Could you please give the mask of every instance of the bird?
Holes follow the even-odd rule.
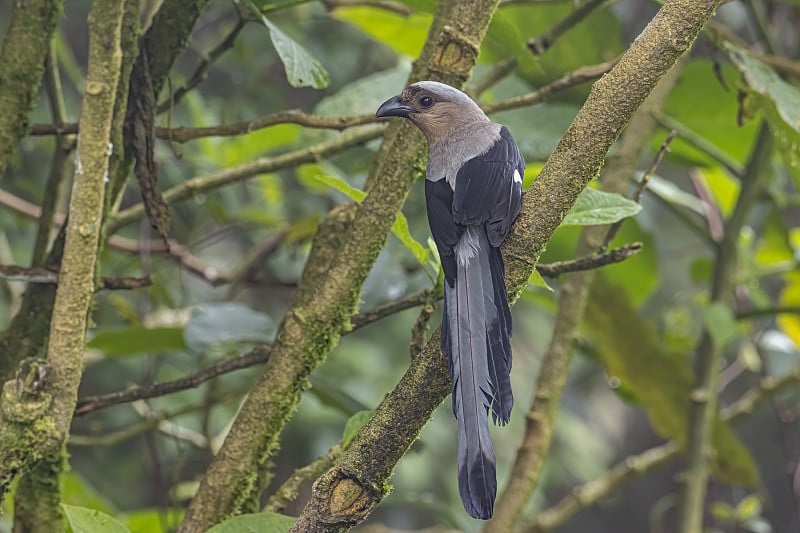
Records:
[[[429,147],[425,186],[426,207],[430,230],[439,254],[445,281],[440,351],[447,356],[452,380],[452,406],[458,429],[458,479],[459,491],[465,510],[474,518],[487,520],[492,517],[496,492],[496,460],[489,434],[488,419],[490,411],[494,424],[506,425],[509,421],[514,400],[510,380],[512,319],[505,284],[505,266],[500,247],[520,211],[525,161],[509,130],[503,125],[492,122],[475,102],[461,90],[436,81],[419,81],[408,86],[400,94],[385,101],[376,112],[377,118],[398,117],[409,120],[425,134]]]

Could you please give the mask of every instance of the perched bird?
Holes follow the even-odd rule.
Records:
[[[440,255],[446,283],[441,335],[441,350],[448,357],[453,386],[453,409],[458,425],[459,490],[466,511],[474,518],[489,519],[492,515],[496,491],[495,457],[488,431],[488,411],[495,422],[504,425],[509,421],[513,400],[509,376],[512,362],[510,342],[512,321],[505,285],[505,265],[499,248],[520,211],[524,160],[512,136],[504,126],[491,122],[477,104],[461,91],[439,82],[421,80],[379,106],[376,117],[403,117],[415,124],[427,137],[429,148],[425,188],[429,226]]]

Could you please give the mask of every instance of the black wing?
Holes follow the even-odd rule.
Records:
[[[461,225],[486,224],[487,235],[492,246],[499,246],[505,238],[510,228],[520,211],[522,186],[521,180],[525,167],[525,162],[509,131],[503,125],[498,141],[485,153],[466,162],[457,173],[455,190],[453,195],[452,214],[454,222]],[[519,179],[514,178],[517,171]]]
[[[434,182],[425,180],[425,191],[427,212],[431,233],[438,250],[443,267],[445,277],[450,285],[454,285],[456,273],[455,252],[455,247],[464,231],[464,227],[454,221],[452,210],[454,192],[445,179]]]

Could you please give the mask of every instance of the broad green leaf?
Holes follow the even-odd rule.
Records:
[[[244,514],[225,521],[209,529],[207,533],[285,533],[295,522],[297,518],[268,512],[262,513]]]
[[[112,517],[106,514],[96,510],[65,504],[61,504],[63,510],[72,529],[73,533],[130,533],[130,530],[121,523]]]
[[[380,10],[369,7],[348,7],[335,9],[333,16],[338,19],[349,23],[357,27],[375,40],[389,47],[399,54],[413,58],[418,57],[427,36],[432,19],[432,14],[419,12],[406,16],[385,10]]]
[[[186,345],[195,352],[202,353],[212,346],[222,343],[237,342],[270,342],[274,337],[276,330],[276,325],[270,317],[237,303],[209,303],[201,306],[195,311],[183,330],[183,335]]]
[[[542,86],[569,71],[582,66],[599,63],[619,55],[624,49],[621,40],[620,20],[607,8],[598,9],[555,40],[550,48],[541,57],[534,57],[526,47],[527,39],[542,35],[574,10],[572,2],[554,4],[532,3],[515,3],[505,6],[496,14],[481,48],[479,60],[493,62],[516,56],[518,64],[516,73],[534,87]],[[590,84],[561,93],[556,97],[563,100],[567,96],[577,103],[583,100]],[[546,125],[536,119],[538,125]]]
[[[133,533],[144,533],[164,531],[172,531],[179,524],[183,517],[184,513],[184,509],[170,508],[146,508],[127,513],[121,517],[125,524]],[[166,524],[169,529],[163,529]]]
[[[739,333],[736,320],[730,308],[721,303],[717,302],[706,308],[704,312],[704,322],[707,330],[714,344],[720,347],[724,346],[734,339]]]
[[[595,225],[610,224],[634,215],[641,210],[641,206],[637,203],[616,193],[609,193],[590,188],[585,188],[580,195],[570,211],[563,220],[562,224],[571,225]]]
[[[625,222],[620,228],[616,236],[609,245],[609,250],[629,243],[642,242],[642,249],[635,255],[621,262],[604,266],[602,271],[607,280],[626,292],[630,301],[633,305],[641,305],[647,300],[658,286],[661,278],[661,267],[656,250],[656,244],[651,234],[643,229],[635,218]]]
[[[492,115],[492,120],[505,125],[513,135],[526,161],[544,161],[550,156],[577,113],[579,107],[571,104],[555,103],[543,103],[517,110],[503,111]]]
[[[108,355],[131,355],[145,353],[169,352],[186,349],[182,329],[172,327],[150,328],[143,326],[131,326],[116,328],[105,328],[96,330],[92,339],[87,343],[87,347],[99,350]]]
[[[786,82],[770,67],[756,58],[746,50],[726,41],[724,45],[730,58],[739,70],[746,85],[750,90],[752,95],[756,95],[756,104],[763,112],[770,125],[775,141],[785,159],[786,165],[797,186],[800,186],[800,89]]]
[[[264,15],[252,2],[248,0],[247,3],[251,10],[259,19],[269,32],[271,41],[284,66],[287,79],[290,85],[297,88],[302,87],[312,87],[316,89],[326,88],[330,82],[329,74],[319,62],[300,45],[283,32]]]
[[[690,393],[693,383],[689,362],[684,354],[667,351],[658,337],[654,325],[648,322],[633,308],[622,290],[609,284],[601,273],[595,277],[586,314],[586,321],[598,355],[608,374],[619,378],[626,389],[647,412],[654,428],[661,436],[674,439],[682,446],[686,445],[688,428],[687,415],[690,405]],[[717,418],[714,423],[712,441],[715,452],[711,466],[719,477],[728,483],[753,485],[758,483],[758,472],[749,451],[741,444],[728,425]]]
[[[395,68],[374,73],[347,84],[333,94],[322,99],[315,107],[314,113],[321,116],[347,116],[360,115],[375,111],[384,101],[400,92],[405,84],[411,69],[411,63],[401,60]]]
[[[327,173],[320,165],[306,165],[300,169],[308,169],[302,173],[305,184],[315,184],[322,187],[337,190],[356,202],[361,202],[367,194],[361,190],[351,186],[342,179]],[[414,256],[423,267],[428,265],[429,257],[429,252],[427,248],[413,238],[410,232],[407,219],[401,211],[395,219],[392,228],[393,233]]]
[[[693,133],[714,146],[733,162],[743,164],[748,158],[756,132],[756,125],[747,121],[740,128],[737,124],[738,104],[736,87],[737,71],[726,64],[720,70],[720,75],[725,79],[729,89],[727,90],[721,85],[714,72],[713,62],[703,59],[688,61],[684,67],[677,85],[668,97],[664,107],[664,114],[674,119]],[[670,145],[669,160],[687,159],[692,163],[707,167],[720,165],[717,161],[696,148],[694,144],[679,135]],[[663,141],[663,137],[657,134],[654,138],[654,152]]]
[[[111,515],[116,514],[116,510],[113,505],[104,495],[99,493],[93,486],[76,471],[70,471],[62,474],[61,479],[61,498],[63,502],[75,506],[93,509]]]
[[[760,496],[753,494],[751,494],[742,499],[736,506],[735,511],[736,519],[740,522],[744,522],[760,515],[762,511],[762,506]]]
[[[343,431],[342,442],[342,447],[347,448],[353,440],[363,425],[367,423],[374,414],[374,410],[363,410],[352,415],[347,421]]]
[[[327,172],[319,165],[303,165],[300,170],[304,170],[301,175],[304,184],[315,186],[317,190],[322,191],[329,189],[329,188],[338,191],[356,202],[360,202],[366,197],[366,193],[359,189],[354,187],[347,183],[342,179],[334,176]]]

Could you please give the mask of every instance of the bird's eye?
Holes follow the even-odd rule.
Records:
[[[424,108],[428,108],[432,106],[434,102],[433,98],[429,96],[425,95],[427,96],[422,96],[419,100],[419,102],[420,106]]]

